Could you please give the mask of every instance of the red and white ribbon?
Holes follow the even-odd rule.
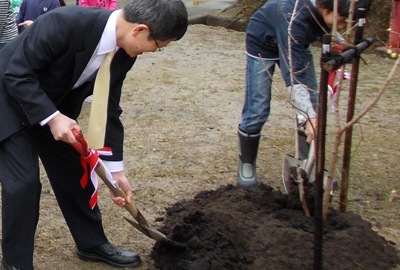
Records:
[[[94,188],[94,192],[93,192],[89,201],[89,205],[92,210],[96,206],[98,198],[98,193],[99,185],[96,170],[100,165],[101,160],[99,159],[99,155],[105,155],[109,156],[112,155],[111,148],[106,147],[98,149],[89,149],[90,153],[87,157],[81,156],[81,164],[84,169],[84,173],[81,178],[80,183],[83,189],[86,187],[89,181],[89,176]],[[115,186],[115,181],[112,180],[111,174],[107,169],[106,171],[108,180],[111,181]]]

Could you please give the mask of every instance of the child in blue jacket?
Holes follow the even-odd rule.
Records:
[[[25,28],[30,26],[40,15],[42,15],[51,10],[61,6],[60,1],[58,0],[23,0],[23,1],[20,7],[19,12],[16,18],[16,23],[17,21],[19,33],[21,33]]]
[[[324,34],[330,32],[333,25],[334,16],[333,7],[334,0],[270,0],[251,16],[246,32],[246,76],[245,97],[241,122],[238,128],[239,150],[239,163],[237,179],[237,185],[246,188],[251,189],[255,187],[257,182],[256,169],[256,160],[258,149],[261,129],[269,117],[270,111],[271,92],[272,78],[277,64],[280,69],[291,98],[298,112],[307,119],[306,130],[307,142],[311,141],[314,136],[313,128],[316,124],[317,82],[310,45]],[[349,13],[350,0],[338,0],[337,29],[344,29],[347,25],[347,20]],[[369,11],[371,0],[359,0],[355,2],[353,21]],[[289,70],[289,36],[290,40],[291,66]],[[287,32],[294,13],[295,15],[291,25],[291,33]]]

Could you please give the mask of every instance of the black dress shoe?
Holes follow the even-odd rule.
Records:
[[[123,268],[126,267],[134,267],[140,264],[141,262],[140,256],[137,253],[118,249],[111,244],[107,243],[96,247],[84,250],[79,250],[78,248],[77,254],[80,259],[88,261],[101,261],[109,264],[115,267]]]
[[[6,262],[2,261],[1,266],[1,270],[22,270],[19,268],[15,267],[11,265],[8,265]]]

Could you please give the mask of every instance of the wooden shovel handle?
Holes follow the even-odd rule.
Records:
[[[126,201],[126,195],[124,191],[117,186],[112,185],[107,179],[105,171],[105,168],[102,166],[98,166],[98,168],[96,168],[96,172],[113,194],[114,196],[124,198]],[[125,205],[125,209],[130,213],[133,218],[137,220],[139,224],[147,229],[151,227],[150,226],[147,221],[136,206],[132,201],[128,202]]]

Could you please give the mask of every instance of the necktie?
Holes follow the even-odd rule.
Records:
[[[87,137],[87,142],[89,147],[95,149],[103,148],[104,144],[107,116],[108,99],[110,86],[110,67],[112,59],[115,53],[116,52],[112,51],[106,55],[106,56],[98,71],[95,82],[93,93],[93,101],[91,105]],[[89,202],[91,209],[93,209],[97,203],[98,195],[98,182],[95,170],[98,160],[98,155],[90,155],[90,169],[87,168],[86,160],[82,157],[81,161],[82,165],[85,170],[80,182],[82,187],[85,188],[89,179],[90,179],[94,187],[94,191]]]
[[[113,51],[108,53],[105,58],[98,71],[95,82],[93,94],[93,101],[91,106],[90,113],[87,136],[87,140],[89,147],[95,149],[102,148],[104,145],[106,124],[107,118],[107,112],[109,91],[110,85],[110,65],[115,52]]]

